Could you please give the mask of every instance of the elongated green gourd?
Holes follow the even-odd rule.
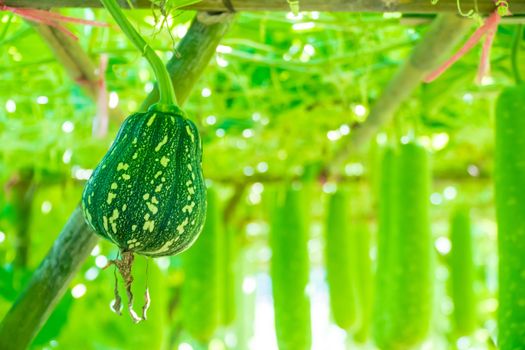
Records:
[[[331,312],[335,322],[341,329],[348,330],[355,326],[357,314],[356,306],[357,290],[356,284],[357,280],[356,261],[356,243],[354,234],[350,228],[351,222],[349,210],[349,197],[348,192],[343,189],[340,189],[329,197],[326,217],[325,248],[326,272],[329,291],[330,303]]]
[[[525,210],[525,103],[525,86],[521,85],[504,90],[497,101],[495,127],[495,145],[494,154],[495,158],[494,175],[497,222],[498,226],[499,270],[499,313],[498,317],[499,331],[498,341],[500,350],[516,350],[525,348]]]
[[[359,309],[359,325],[354,334],[354,340],[358,343],[366,343],[369,337],[371,323],[373,302],[373,277],[370,253],[370,232],[365,222],[360,222],[355,229],[355,250],[356,274],[357,278],[355,283],[356,287],[356,292]]]
[[[221,282],[223,303],[222,312],[222,325],[226,326],[231,325],[235,321],[236,309],[236,289],[235,284],[236,280],[235,275],[236,269],[236,265],[238,262],[238,244],[234,229],[231,227],[224,231],[223,253],[221,254],[222,258],[221,268],[222,272],[222,284]]]
[[[275,325],[279,350],[308,350],[311,346],[310,302],[305,290],[308,282],[309,270],[309,265],[307,244],[308,240],[307,229],[304,224],[304,214],[302,194],[299,190],[288,188],[285,198],[279,198],[272,216],[270,232],[270,243],[272,254],[270,268],[275,317]]]
[[[433,295],[433,282],[434,278],[432,253],[433,249],[429,219],[430,173],[428,155],[424,148],[414,143],[400,144],[398,158],[395,165],[396,181],[392,206],[394,217],[394,240],[390,241],[389,249],[393,251],[391,272],[393,276],[392,295],[392,311],[391,320],[392,324],[391,343],[390,349],[407,349],[424,341],[428,334],[432,315]]]
[[[383,151],[379,164],[378,191],[379,196],[377,200],[378,210],[377,257],[377,264],[375,276],[375,291],[372,324],[372,334],[374,342],[382,349],[385,349],[390,334],[391,318],[392,314],[390,310],[392,303],[391,293],[394,279],[392,268],[392,254],[391,245],[394,239],[393,205],[394,197],[394,189],[397,182],[396,178],[395,165],[396,158],[394,149],[390,147],[386,147]]]
[[[122,252],[131,252],[154,257],[172,255],[184,250],[194,242],[202,228],[205,217],[206,206],[205,187],[201,170],[202,148],[199,134],[194,124],[184,116],[182,111],[174,108],[172,112],[160,112],[153,109],[145,113],[135,113],[126,119],[110,149],[96,168],[85,186],[82,198],[82,206],[87,221],[97,234],[115,243]]]
[[[149,290],[150,307],[147,312],[147,321],[142,323],[139,327],[128,322],[118,322],[118,326],[121,330],[121,337],[112,340],[112,344],[115,349],[119,347],[158,350],[165,349],[168,343],[167,332],[169,325],[166,309],[168,308],[168,297],[166,281],[166,277],[154,260],[140,257],[135,260],[133,268],[134,283],[133,286],[133,293],[136,297],[139,305],[145,305],[144,294],[146,286]],[[111,316],[106,329],[113,329],[115,326],[115,318]],[[120,283],[121,290],[119,295],[126,295],[122,283]],[[128,345],[124,347],[122,338],[127,338]],[[108,333],[108,338],[111,337],[115,338],[115,334]]]
[[[211,339],[220,323],[221,301],[221,289],[220,268],[223,234],[222,219],[217,192],[212,187],[208,191],[208,209],[206,222],[200,238],[191,249],[181,255],[182,262],[185,278],[182,286],[181,299],[182,326],[192,337],[201,342],[206,343]]]
[[[454,211],[451,217],[451,224],[450,233],[451,241],[450,264],[450,285],[451,295],[454,306],[453,318],[454,328],[454,333],[459,336],[471,335],[476,329],[477,325],[476,304],[476,296],[474,291],[475,273],[473,257],[472,235],[470,218],[468,208],[464,207],[458,207]]]

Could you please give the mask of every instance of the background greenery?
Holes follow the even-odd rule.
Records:
[[[184,107],[202,131],[205,152],[203,165],[206,178],[216,185],[224,204],[239,188],[246,188],[234,207],[226,205],[227,229],[233,231],[240,248],[235,263],[236,323],[218,330],[209,348],[270,349],[275,347],[270,281],[268,275],[268,210],[262,200],[267,189],[287,180],[304,178],[308,170],[329,164],[331,157],[357,124],[365,120],[370,107],[428,26],[408,24],[399,14],[336,14],[310,12],[295,16],[290,13],[241,13]],[[118,107],[120,117],[111,117],[107,136],[101,140],[90,136],[96,106],[69,77],[31,25],[4,11],[0,16],[0,183],[4,187],[0,195],[0,316],[6,312],[44,255],[80,198],[83,182],[108,148],[124,115],[134,112],[153,86],[153,74],[130,43],[115,29],[74,27],[82,46],[96,63],[106,53],[110,61],[105,76],[110,96],[110,107]],[[343,164],[343,180],[352,190],[353,219],[362,220],[375,232],[375,188],[378,146],[411,133],[432,152],[434,180],[432,202],[433,233],[439,261],[434,331],[428,348],[490,349],[495,327],[494,315],[497,305],[494,295],[496,288],[495,224],[492,203],[492,117],[495,98],[503,87],[513,83],[510,62],[514,26],[501,25],[492,50],[492,77],[478,86],[474,82],[481,47],[477,47],[435,83],[423,85],[367,149]],[[109,310],[113,289],[113,272],[101,269],[116,253],[115,247],[101,241],[33,345],[37,348],[82,349],[187,348],[185,344],[195,343],[181,326],[180,287],[184,279],[180,256],[149,261],[149,284],[152,295],[151,320],[135,327],[127,318],[119,318]],[[473,207],[477,292],[481,297],[479,330],[470,338],[455,339],[450,333],[450,301],[446,294],[448,239],[448,217],[455,204],[461,202]],[[312,301],[313,349],[344,349],[346,334],[330,322],[322,252],[326,194],[333,192],[335,184],[313,182],[309,252],[311,264],[309,294]],[[183,36],[194,13],[176,11],[169,19],[149,10],[134,10],[128,14],[165,60]],[[22,223],[29,224],[30,245],[27,262],[19,259]],[[68,10],[65,14],[112,22],[104,11]]]

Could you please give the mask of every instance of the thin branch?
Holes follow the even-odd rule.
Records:
[[[40,36],[48,45],[53,52],[57,61],[62,65],[70,78],[81,87],[86,95],[96,103],[99,95],[100,86],[99,81],[100,79],[97,73],[97,67],[77,41],[66,35],[61,31],[48,25],[31,23]],[[117,120],[122,121],[124,117],[123,112],[118,107],[110,110],[110,115]]]
[[[79,43],[55,28],[41,24],[34,24],[34,28],[49,46],[55,55],[56,59],[61,63],[66,71],[73,81],[77,82],[82,87],[84,91],[91,99],[96,100],[98,95],[98,77],[96,73],[96,67],[88,55],[84,51]]]
[[[0,349],[21,350],[27,348],[66,291],[72,279],[80,268],[98,241],[98,238],[86,224],[81,210],[77,207],[64,227],[55,243],[33,275],[25,290],[18,298],[0,324]],[[202,55],[200,49],[207,51],[211,49],[202,45],[213,45],[213,51],[229,26],[232,18],[226,16],[222,21],[209,26],[206,31],[197,21],[189,30],[187,34],[189,42],[197,41],[193,44],[197,51],[189,53],[182,60],[190,60],[196,64],[203,65],[208,63],[198,58]],[[184,88],[188,89],[194,84],[186,82]],[[202,72],[203,67],[192,67],[197,71]],[[190,75],[193,82],[197,79],[198,75]],[[206,32],[210,37],[203,37],[202,31]],[[175,83],[175,89],[179,90],[179,86]],[[174,70],[169,74],[176,75]],[[187,64],[181,66],[189,68]],[[195,33],[196,27],[199,32]]]

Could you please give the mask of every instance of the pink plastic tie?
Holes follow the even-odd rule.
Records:
[[[483,46],[482,54],[478,74],[477,81],[481,82],[482,78],[488,74],[490,67],[490,51],[498,25],[501,19],[501,17],[496,10],[490,15],[482,26],[475,31],[459,51],[455,54],[442,65],[434,71],[424,78],[424,82],[429,83],[435,80],[476,45],[486,33],[486,37]]]
[[[102,27],[108,27],[109,25],[103,22],[88,20],[66,16],[44,10],[34,9],[18,8],[5,5],[2,0],[0,3],[0,11],[8,11],[18,15],[30,21],[47,25],[56,28],[73,39],[78,40],[78,38],[69,30],[60,23],[69,23],[93,26]]]

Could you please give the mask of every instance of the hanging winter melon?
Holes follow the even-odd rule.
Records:
[[[290,188],[284,193],[278,194],[285,194],[284,198],[278,198],[273,212],[270,230],[270,244],[272,252],[270,268],[275,317],[275,326],[279,350],[309,350],[311,346],[311,335],[310,302],[306,292],[309,273],[308,244],[308,231],[305,223],[302,191]]]
[[[525,163],[524,159],[525,149],[525,84],[504,90],[497,102],[495,124],[495,160],[494,173],[496,208],[498,230],[499,266],[499,306],[498,315],[499,333],[498,337],[499,349],[504,350],[524,349],[525,329],[525,194]]]
[[[335,322],[341,329],[348,330],[355,325],[357,316],[356,294],[357,288],[356,284],[357,280],[355,239],[354,234],[350,228],[353,223],[349,216],[349,198],[348,191],[344,189],[338,189],[338,191],[331,195],[328,201],[327,215],[326,218],[325,251],[327,281],[329,292],[331,312]]]
[[[452,214],[450,222],[450,237],[451,241],[450,262],[450,281],[451,297],[454,305],[453,318],[454,332],[459,336],[471,335],[477,329],[476,300],[476,296],[474,288],[475,276],[475,271],[473,257],[472,235],[470,217],[468,208],[462,206],[456,208]]]
[[[430,184],[431,180],[428,155],[426,150],[415,143],[399,145],[399,154],[395,164],[396,180],[392,205],[394,230],[394,240],[390,242],[389,247],[392,251],[391,271],[393,278],[391,320],[390,349],[406,349],[418,345],[424,341],[429,333],[432,314],[434,273],[433,272],[433,248],[430,227]]]
[[[356,291],[359,308],[359,325],[354,334],[354,342],[361,344],[366,343],[369,337],[371,323],[373,304],[373,281],[372,264],[370,256],[370,232],[366,222],[358,222],[355,229],[355,236],[356,246],[355,250],[356,258]]]
[[[391,294],[394,277],[392,269],[392,255],[393,251],[390,247],[394,239],[394,222],[393,211],[394,189],[396,185],[396,174],[395,169],[396,155],[393,148],[389,147],[384,149],[380,157],[379,166],[380,172],[377,189],[378,194],[378,222],[377,245],[377,264],[375,276],[375,291],[372,322],[372,333],[374,341],[380,348],[385,348],[389,338],[391,323],[391,308],[393,304]]]
[[[425,340],[429,332],[432,313],[433,285],[433,263],[429,213],[430,176],[428,155],[425,149],[415,143],[401,144],[397,153],[387,151],[381,173],[383,178],[380,192],[384,202],[380,210],[380,223],[378,253],[377,291],[374,315],[374,340],[381,349],[407,349],[417,346]]]
[[[201,236],[192,249],[181,255],[183,268],[185,277],[181,292],[181,308],[183,328],[195,339],[203,343],[210,341],[221,321],[221,307],[222,303],[221,292],[221,264],[224,247],[224,233],[218,195],[213,187],[208,192],[208,210],[207,219]]]

